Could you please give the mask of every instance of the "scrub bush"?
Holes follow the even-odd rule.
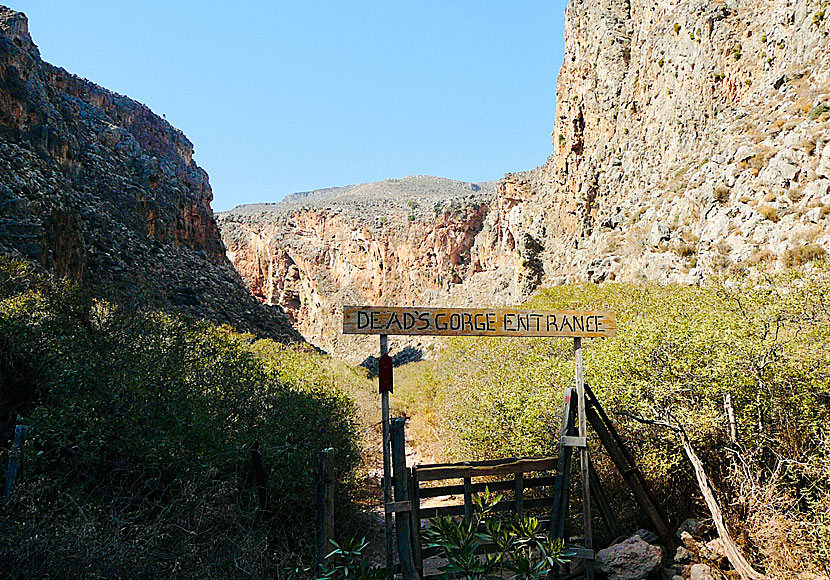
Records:
[[[641,286],[618,284],[561,286],[543,290],[525,306],[532,308],[615,310],[619,329],[616,338],[584,340],[585,376],[639,460],[658,497],[677,524],[687,516],[706,514],[695,479],[674,435],[665,429],[631,420],[630,416],[654,419],[669,417],[683,424],[722,497],[722,505],[751,557],[767,566],[767,572],[790,573],[794,553],[817,572],[830,561],[830,554],[806,546],[826,545],[830,499],[830,367],[830,273],[820,261],[806,272],[705,287]],[[571,340],[560,338],[457,338],[424,371],[417,387],[434,403],[435,427],[450,459],[471,459],[557,453],[563,389],[573,383],[574,366]],[[592,439],[601,476],[613,486],[622,484]],[[621,487],[610,494],[622,515],[637,516],[622,504],[631,502]],[[734,428],[725,408],[734,409]]]
[[[126,311],[102,301],[74,285],[51,281],[19,263],[3,260],[0,264],[0,403],[3,440],[9,442],[15,422],[31,426],[23,476],[12,501],[0,518],[0,560],[12,578],[44,578],[273,577],[289,557],[308,553],[313,519],[313,471],[318,451],[329,446],[337,449],[339,480],[348,480],[359,457],[354,403],[341,390],[330,385],[325,369],[302,379],[280,367],[284,359],[304,359],[309,367],[316,356],[322,369],[325,358],[295,347],[267,348],[269,340],[252,345],[252,337],[202,322],[151,312]],[[250,447],[258,441],[267,475],[268,510],[260,510],[251,466]]]

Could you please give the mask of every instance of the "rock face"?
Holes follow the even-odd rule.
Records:
[[[496,190],[493,183],[473,184],[417,175],[409,178],[296,194],[278,204],[248,205],[217,215],[228,255],[255,295],[265,303],[281,305],[306,337],[325,349],[357,362],[376,349],[374,341],[367,350],[365,337],[352,339],[339,333],[342,317],[339,309],[345,304],[436,304],[451,301],[454,287],[482,268],[489,256],[480,256],[474,246],[483,229]]]
[[[210,206],[212,194],[207,175],[193,160],[193,146],[183,134],[141,104],[42,61],[38,50],[29,35],[26,15],[0,6],[0,254],[27,260],[58,275],[90,285],[110,299],[135,306],[177,310],[285,341],[301,339],[278,307],[267,307],[254,300],[227,259]]]
[[[649,279],[664,282],[694,283],[714,272],[751,266],[786,255],[799,262],[799,249],[808,244],[830,248],[826,191],[830,184],[824,159],[830,152],[830,43],[821,0],[705,1],[700,0],[624,1],[571,0],[566,12],[566,54],[559,77],[553,156],[534,173],[533,200],[526,210],[544,222],[547,235],[542,259],[545,275],[597,281]]]
[[[292,208],[237,209],[219,220],[232,260],[263,301],[284,305],[312,341],[337,352],[342,338],[314,326],[324,319],[330,328],[338,326],[337,308],[347,301],[385,303],[502,304],[519,302],[539,285],[575,281],[651,281],[697,284],[713,274],[807,262],[830,249],[830,12],[824,0],[571,0],[565,15],[565,59],[559,74],[552,155],[538,169],[504,176],[494,194],[464,208],[462,195],[452,211],[409,217],[406,208],[397,213],[382,205],[383,195],[356,216],[342,205],[339,194],[304,210],[295,198]],[[455,239],[459,251],[432,241]],[[414,193],[409,199],[423,208],[428,205]],[[283,212],[280,220],[270,218],[271,209]]]

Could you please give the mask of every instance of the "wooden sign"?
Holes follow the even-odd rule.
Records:
[[[606,311],[553,311],[535,310],[397,307],[343,306],[343,334],[474,336],[555,337],[613,337],[616,332],[615,313]]]

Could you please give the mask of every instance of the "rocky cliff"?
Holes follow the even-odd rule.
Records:
[[[565,14],[565,58],[559,74],[552,156],[536,170],[506,175],[487,196],[471,205],[460,195],[452,211],[409,217],[404,207],[395,212],[382,205],[384,188],[375,186],[375,201],[356,212],[346,212],[337,194],[326,200],[327,207],[302,208],[297,202],[252,210],[237,210],[219,219],[233,261],[263,301],[284,305],[312,341],[337,351],[336,309],[345,302],[453,304],[517,302],[542,284],[582,281],[643,280],[695,284],[715,275],[809,263],[830,249],[830,4],[827,0],[660,0],[571,0]],[[427,206],[413,190],[410,202]],[[280,220],[270,218],[272,210],[282,212]],[[234,214],[245,213],[244,228]]]
[[[135,306],[176,310],[282,340],[300,339],[278,307],[263,306],[252,297],[226,257],[210,205],[212,194],[207,175],[193,160],[193,146],[183,134],[140,103],[109,91],[43,61],[29,34],[26,15],[0,6],[0,254],[30,261],[49,272],[86,284],[114,301]]]
[[[281,305],[302,333],[320,347],[359,363],[377,347],[376,343],[340,334],[342,304],[382,304],[445,303],[456,295],[453,288],[483,267],[474,248],[495,197],[494,183],[472,184],[425,176],[414,176],[402,179],[293,194],[280,203],[245,205],[217,216],[229,256],[253,292],[263,303]],[[423,346],[425,341],[415,341],[415,346]]]
[[[808,261],[830,249],[830,30],[830,4],[825,0],[698,1],[690,0],[660,2],[571,0],[565,15],[566,55],[559,75],[553,155],[538,170],[507,180],[508,187],[518,179],[531,190],[525,213],[544,224],[545,249],[540,257],[546,279],[625,280],[696,283],[715,273]]]

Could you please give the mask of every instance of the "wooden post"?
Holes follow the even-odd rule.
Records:
[[[17,425],[15,429],[13,445],[8,467],[6,480],[4,500],[4,506],[8,504],[11,496],[12,490],[20,475],[22,468],[24,456],[24,448],[25,440],[29,430],[29,426]]]
[[[409,501],[409,489],[408,480],[409,472],[406,466],[405,441],[405,418],[394,418],[391,423],[391,433],[393,460],[395,503]],[[397,534],[398,553],[404,580],[417,580],[418,576],[415,567],[412,549],[411,524],[410,525],[411,511],[398,511],[395,515],[395,519]]]
[[[579,448],[582,491],[582,504],[584,532],[584,545],[587,550],[593,550],[591,523],[591,499],[588,449],[586,444]],[[582,342],[581,337],[575,337],[574,342],[575,364],[575,376],[578,404],[578,436],[584,440],[587,436],[586,403],[583,369]],[[586,580],[593,580],[593,558],[585,560]]]
[[[514,475],[514,509],[517,515],[522,515],[523,509],[523,500],[524,478],[524,473],[519,472]]]
[[[413,466],[410,471],[410,477],[409,482],[410,486],[410,500],[412,508],[410,521],[411,523],[413,550],[413,555],[417,572],[420,578],[423,576],[423,558],[420,535],[421,527],[420,502],[420,496],[417,466]]]
[[[259,506],[263,521],[266,522],[270,520],[272,516],[272,512],[267,491],[267,478],[259,449],[259,442],[255,441],[251,446],[249,450],[251,456],[252,468],[256,485]]]
[[[471,476],[463,478],[464,494],[464,520],[467,522],[471,522],[473,515],[472,488]]]
[[[316,574],[320,574],[320,568],[325,560],[328,551],[331,547],[330,541],[333,537],[334,527],[334,478],[331,463],[332,447],[320,452],[317,465],[315,495],[315,560],[314,565]]]
[[[564,393],[559,453],[557,461],[553,504],[551,513],[550,532],[555,538],[564,538],[564,525],[567,513],[571,463],[573,447],[564,445],[562,437],[575,435],[576,407],[573,400],[577,393],[574,387],[567,387]]]
[[[387,577],[390,580],[394,578],[393,530],[392,514],[386,511],[386,504],[392,503],[392,492],[390,454],[390,418],[389,393],[385,391],[381,393],[382,417],[383,472],[383,491],[385,524],[384,528],[385,534],[385,542]],[[388,354],[388,335],[380,334],[380,357]]]

